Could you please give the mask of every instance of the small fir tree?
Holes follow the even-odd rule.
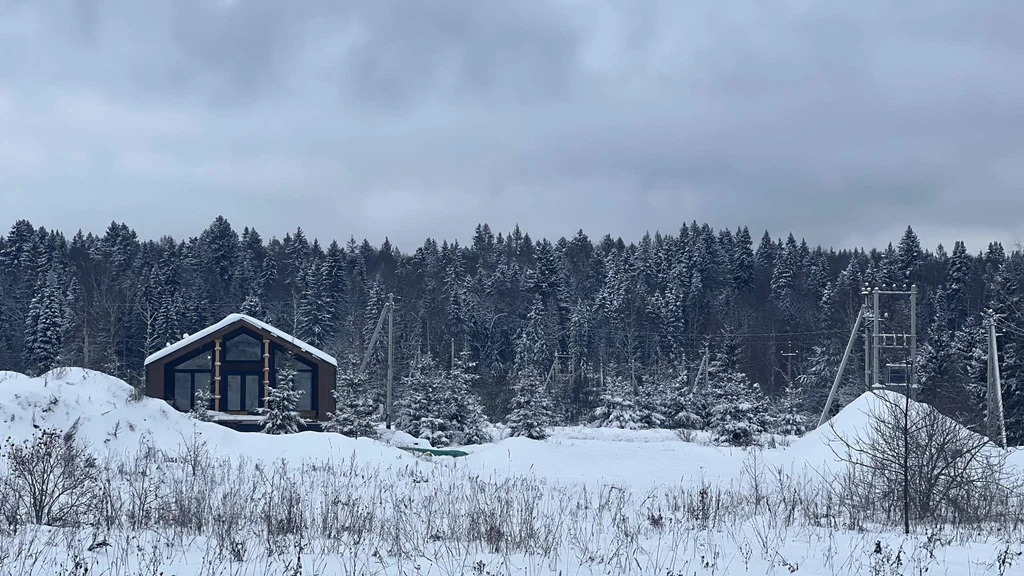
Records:
[[[271,389],[268,399],[268,407],[260,410],[265,416],[264,421],[263,432],[269,434],[290,434],[298,432],[301,421],[297,409],[298,401],[301,391],[294,390],[294,371],[290,368],[279,368],[277,376],[277,384]]]
[[[736,446],[749,446],[755,444],[764,430],[766,412],[759,387],[755,384],[751,384],[744,374],[730,369],[713,372],[711,387],[712,406],[710,410],[710,427],[715,433],[718,442]]]
[[[549,425],[552,411],[543,379],[536,371],[530,368],[526,368],[516,373],[513,378],[513,388],[514,394],[511,405],[511,411],[508,416],[507,423],[512,436],[524,436],[531,439],[540,440],[545,439],[548,435],[547,426]]]
[[[450,399],[447,404],[452,408],[448,417],[449,425],[455,433],[454,438],[455,442],[463,445],[488,443],[492,440],[488,430],[488,424],[480,401],[472,390],[478,377],[473,371],[475,364],[469,360],[468,353],[462,353],[454,361],[449,376],[449,385],[446,389]]]
[[[208,386],[198,386],[195,391],[193,399],[193,404],[190,413],[191,417],[197,420],[208,422],[213,420],[213,416],[210,412],[210,406],[212,399],[212,394]]]
[[[414,362],[409,376],[404,379],[404,393],[398,404],[398,412],[396,424],[399,429],[419,438],[427,440],[435,447],[442,447],[451,444],[453,439],[452,431],[443,416],[450,408],[445,405],[446,399],[442,397],[442,385],[440,372],[434,360],[428,355],[422,355]]]
[[[481,404],[471,389],[476,378],[472,371],[473,365],[464,355],[456,359],[450,371],[445,373],[428,354],[415,361],[411,375],[405,380],[406,392],[400,403],[398,423],[399,428],[417,437],[428,440],[434,448],[454,444],[479,444],[491,441]]]
[[[251,317],[262,321],[266,321],[266,313],[261,298],[254,292],[249,292],[241,307],[241,313]]]
[[[799,436],[805,434],[808,428],[808,418],[800,409],[801,392],[794,385],[789,384],[779,402],[774,428],[776,433],[788,436],[794,435]]]
[[[674,373],[666,388],[668,394],[662,403],[665,416],[665,425],[671,428],[693,430],[704,429],[707,418],[708,407],[706,402],[707,392],[702,386],[695,390],[694,385],[698,382],[690,382],[690,376],[683,363]]]
[[[629,429],[641,429],[647,427],[643,424],[640,410],[637,406],[636,398],[629,380],[616,374],[608,374],[605,379],[605,388],[601,396],[600,404],[594,412],[591,425],[598,427]]]
[[[375,410],[374,404],[367,394],[368,388],[365,374],[358,373],[353,365],[350,370],[338,374],[334,395],[336,406],[336,411],[330,415],[325,427],[325,431],[337,433],[354,438],[360,437],[377,438],[377,430],[374,422]]]

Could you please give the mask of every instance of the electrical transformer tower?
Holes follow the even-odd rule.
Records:
[[[863,323],[864,329],[864,376],[866,389],[889,389],[903,392],[912,400],[916,394],[917,337],[917,285],[899,289],[894,285],[869,288],[866,284],[862,292],[866,299],[858,313],[835,379],[819,421],[819,426],[827,421],[849,359]],[[881,311],[881,296],[909,296],[909,332],[882,332],[882,321],[889,322],[889,314]],[[881,376],[883,353],[892,350],[906,350],[907,356],[901,363],[886,363],[887,372],[884,381]],[[894,369],[903,375],[904,387],[894,380]]]
[[[872,332],[872,387],[898,390],[900,382],[893,382],[892,368],[899,368],[902,372],[906,395],[914,400],[916,393],[917,327],[916,313],[917,289],[915,284],[907,290],[905,284],[903,290],[883,285],[872,290],[873,303]],[[882,295],[909,296],[910,305],[909,332],[882,332],[879,323],[890,318],[888,313],[882,315],[880,308],[880,299]],[[884,364],[888,370],[884,380],[879,376],[883,361],[883,353],[888,350],[905,350],[907,355],[903,362]]]

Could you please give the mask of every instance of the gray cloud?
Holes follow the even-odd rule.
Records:
[[[127,221],[146,236],[195,234],[217,214],[275,236],[300,226],[319,238],[366,237],[377,243],[386,235],[408,250],[428,236],[465,239],[480,220],[502,231],[518,222],[535,236],[571,235],[576,229],[635,238],[647,230],[673,231],[690,220],[803,235],[810,241],[842,246],[894,241],[908,222],[931,244],[965,238],[976,251],[990,238],[1011,242],[1024,234],[1024,77],[1016,73],[1024,45],[1015,25],[1024,15],[1024,7],[1012,2],[777,2],[524,0],[512,3],[408,0],[286,3],[269,0],[70,1],[55,3],[0,0],[0,214],[66,230],[101,230],[112,219]]]

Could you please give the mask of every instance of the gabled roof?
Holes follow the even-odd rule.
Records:
[[[255,328],[265,330],[280,339],[290,343],[305,352],[337,367],[337,360],[332,356],[264,322],[243,314],[230,314],[221,321],[164,348],[148,356],[145,360],[146,365],[175,352],[224,328],[239,323],[245,323]]]

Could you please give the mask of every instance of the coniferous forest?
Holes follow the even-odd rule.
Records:
[[[798,433],[818,419],[868,285],[918,285],[919,397],[973,428],[983,430],[988,350],[985,316],[998,314],[1000,358],[1009,443],[1024,443],[1024,255],[1019,247],[922,247],[912,228],[885,248],[836,250],[813,247],[791,234],[753,236],[746,227],[719,230],[693,222],[676,231],[629,239],[588,237],[582,230],[569,238],[534,239],[524,230],[496,231],[479,224],[468,246],[429,239],[413,250],[356,241],[321,243],[298,230],[281,238],[264,238],[253,228],[237,229],[220,216],[195,238],[142,239],[126,224],[114,223],[101,235],[77,233],[72,237],[19,220],[0,241],[0,369],[37,375],[57,366],[82,366],[110,373],[138,386],[145,356],[236,311],[267,321],[336,356],[342,365],[339,381],[362,383],[342,391],[352,404],[379,405],[386,366],[386,341],[377,342],[366,374],[352,377],[390,293],[394,295],[396,394],[404,423],[435,428],[428,434],[437,445],[478,435],[479,421],[445,426],[439,419],[473,419],[480,412],[529,436],[542,437],[544,425],[585,423],[619,427],[707,428],[731,443],[745,444],[762,431]],[[857,345],[840,389],[836,410],[864,391],[862,344]],[[905,304],[885,319],[895,324],[909,317]],[[424,414],[441,403],[448,415]]]

